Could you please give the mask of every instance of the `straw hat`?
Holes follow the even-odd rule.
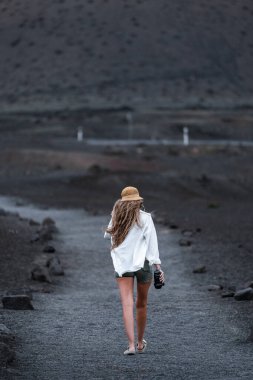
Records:
[[[140,197],[138,189],[134,187],[130,186],[128,186],[123,189],[121,193],[121,200],[124,201],[138,200],[142,200],[144,198]]]

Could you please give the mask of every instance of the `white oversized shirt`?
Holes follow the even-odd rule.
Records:
[[[145,259],[149,260],[150,265],[155,264],[162,264],[159,255],[158,244],[156,231],[151,214],[140,209],[140,221],[141,227],[139,227],[136,222],[130,229],[123,242],[117,247],[110,251],[115,271],[116,271],[121,278],[123,273],[136,271],[143,268]],[[112,236],[105,231],[104,238],[111,238],[111,244],[112,242]],[[111,226],[112,218],[111,219],[108,226],[109,227]]]

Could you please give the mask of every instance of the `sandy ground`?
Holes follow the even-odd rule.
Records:
[[[3,374],[9,378],[16,376],[26,379],[53,379],[57,376],[64,379],[81,379],[87,376],[94,379],[115,378],[145,378],[154,378],[189,379],[252,379],[251,363],[252,345],[247,341],[252,325],[252,301],[236,301],[232,298],[222,299],[219,292],[208,292],[207,285],[214,284],[241,287],[252,280],[252,157],[252,148],[232,147],[154,147],[140,146],[128,148],[116,147],[92,147],[75,142],[67,127],[45,132],[36,128],[32,131],[25,124],[18,129],[3,128],[1,134],[0,177],[1,195],[18,197],[11,204],[2,199],[0,207],[19,213],[21,217],[1,216],[1,292],[13,288],[14,282],[21,285],[35,285],[28,277],[27,269],[35,257],[41,257],[43,245],[30,243],[30,238],[36,228],[22,218],[33,218],[39,221],[45,216],[52,216],[57,222],[60,232],[54,243],[65,267],[65,277],[55,277],[53,284],[47,285],[50,293],[41,290],[34,293],[35,311],[11,311],[0,309],[1,320],[16,333],[17,360]],[[129,184],[137,186],[144,197],[146,210],[152,212],[157,227],[162,259],[167,278],[167,286],[159,292],[152,288],[150,295],[150,310],[147,337],[151,347],[146,356],[134,358],[130,365],[122,355],[126,343],[122,326],[120,305],[107,244],[102,238],[102,228],[107,223],[113,202],[118,198],[122,188]],[[192,231],[190,247],[180,247],[179,242],[185,229]],[[208,272],[194,275],[192,269],[204,264]],[[231,129],[226,134],[231,138]]]

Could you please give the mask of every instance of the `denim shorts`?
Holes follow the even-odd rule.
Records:
[[[147,259],[145,259],[144,266],[144,267],[136,271],[132,272],[127,272],[122,275],[122,277],[132,277],[136,276],[138,284],[139,283],[148,283],[151,281],[152,281],[153,276],[153,272],[152,267]],[[120,277],[116,271],[115,274],[115,278],[120,278]]]

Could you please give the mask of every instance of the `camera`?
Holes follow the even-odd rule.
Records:
[[[159,270],[155,270],[154,273],[154,285],[156,289],[160,289],[161,287],[165,285],[165,283],[161,281],[160,280],[160,274],[163,273]]]

